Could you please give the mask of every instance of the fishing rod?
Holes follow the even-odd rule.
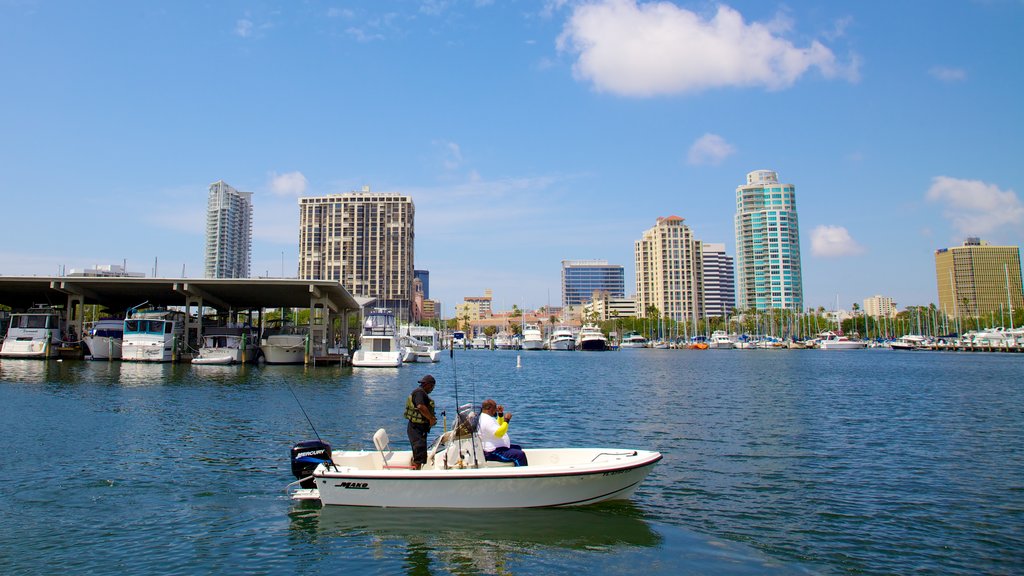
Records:
[[[323,443],[323,442],[311,420],[309,417],[290,384],[285,380],[286,385],[306,419],[317,438],[319,442]]]

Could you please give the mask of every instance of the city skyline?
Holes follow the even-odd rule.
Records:
[[[0,64],[11,88],[0,95],[6,233],[31,240],[0,248],[0,275],[42,275],[114,263],[148,275],[159,260],[160,275],[203,277],[207,183],[222,179],[254,194],[252,276],[298,275],[298,197],[346,193],[363,187],[410,196],[417,208],[416,268],[431,271],[431,294],[448,317],[461,298],[493,288],[496,310],[560,303],[559,264],[564,259],[631,263],[634,241],[659,215],[678,214],[703,242],[722,243],[734,257],[735,186],[752,170],[774,170],[799,190],[804,308],[847,306],[876,294],[891,296],[900,307],[938,303],[933,252],[977,235],[995,244],[1020,246],[1024,237],[1024,169],[1018,163],[1024,135],[1008,128],[1024,124],[1016,92],[1024,73],[1013,61],[1024,45],[1018,33],[1024,5],[1007,1],[947,3],[927,11],[914,4],[843,6],[799,0],[783,4],[604,1],[474,2],[378,2],[371,5],[117,3],[91,7],[72,2],[17,2],[0,4],[0,51],[19,55]],[[635,285],[634,271],[627,264],[625,285]]]

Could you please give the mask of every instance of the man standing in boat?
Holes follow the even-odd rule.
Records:
[[[435,378],[430,375],[426,375],[418,381],[419,385],[407,398],[404,417],[409,420],[407,431],[413,454],[412,461],[413,469],[419,470],[427,459],[427,437],[431,427],[436,423],[435,404],[429,395],[435,388]]]
[[[512,444],[507,431],[512,414],[504,412],[503,407],[496,404],[495,400],[489,398],[482,403],[479,429],[486,461],[512,462],[517,466],[526,466],[528,462],[525,453],[519,445]]]

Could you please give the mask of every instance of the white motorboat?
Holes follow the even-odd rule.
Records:
[[[303,364],[305,360],[308,338],[308,327],[296,325],[290,322],[279,320],[273,320],[267,322],[260,340],[260,350],[266,364]]]
[[[354,353],[351,364],[355,367],[399,367],[402,363],[402,352],[393,311],[386,309],[374,309],[365,318],[363,331],[360,338],[360,348]]]
[[[64,311],[44,306],[30,308],[27,312],[11,313],[9,328],[0,348],[0,356],[11,358],[44,358],[56,357],[64,339],[66,324]]]
[[[453,331],[451,339],[451,347],[457,349],[465,349],[469,346],[472,346],[467,341],[466,335],[464,331]]]
[[[95,360],[101,360],[120,359],[122,354],[122,348],[124,325],[124,320],[115,318],[103,318],[93,323],[87,330],[83,340],[87,348],[89,356]]]
[[[589,351],[603,351],[608,349],[608,341],[596,324],[588,323],[583,325],[576,339],[576,348],[580,350]]]
[[[551,336],[549,337],[547,346],[549,350],[575,350],[576,346],[576,340],[574,335],[572,329],[567,326],[557,326],[552,332]]]
[[[495,337],[493,341],[495,349],[507,350],[512,349],[514,345],[512,337],[509,333],[505,332],[499,332]]]
[[[854,340],[840,333],[829,331],[818,334],[817,341],[817,348],[825,350],[836,350],[863,349],[867,346],[866,342],[859,340]]]
[[[923,348],[927,340],[924,336],[911,334],[906,334],[889,343],[889,347],[893,350],[900,350],[909,351],[918,350]]]
[[[539,350],[543,349],[544,341],[542,332],[538,325],[534,324],[526,324],[522,332],[521,347],[524,350]]]
[[[405,508],[458,508],[477,509],[581,506],[611,500],[628,499],[662,456],[659,452],[616,448],[545,448],[527,449],[529,466],[515,467],[511,463],[485,462],[480,438],[476,433],[459,436],[453,430],[441,435],[428,450],[428,463],[420,470],[411,469],[411,451],[392,451],[386,432],[382,428],[373,435],[374,450],[332,452],[329,445],[319,441],[303,442],[292,447],[292,470],[297,480],[285,489],[294,500],[319,500],[322,505]]]
[[[478,335],[473,338],[471,342],[471,348],[476,349],[487,349],[489,346],[488,338],[483,335]]]
[[[648,343],[647,339],[638,332],[634,331],[630,331],[624,335],[620,343],[620,348],[643,348],[647,347]]]
[[[192,364],[241,364],[255,361],[259,348],[256,333],[249,327],[210,326],[203,328],[202,338],[203,342],[196,357],[192,358]]]
[[[160,309],[137,310],[133,309],[128,319],[124,320],[124,329],[122,345],[122,361],[133,361],[166,362],[173,360],[181,351],[180,345],[184,332],[184,322],[185,316],[183,312]]]
[[[733,349],[736,347],[736,343],[729,335],[726,331],[714,331],[711,336],[709,343],[709,347],[715,349]]]
[[[437,345],[438,339],[438,333],[435,328],[427,326],[405,326],[401,331],[402,358],[404,362],[423,362],[428,363],[437,362],[441,356]]]

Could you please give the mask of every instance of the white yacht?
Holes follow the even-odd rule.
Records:
[[[399,367],[402,363],[402,352],[396,325],[394,313],[390,310],[384,309],[374,309],[366,317],[360,340],[360,348],[353,354],[352,365],[356,367]]]
[[[898,338],[890,343],[889,346],[892,350],[908,350],[910,351],[923,349],[927,339],[924,336],[911,334],[907,334]]]
[[[427,326],[407,326],[402,330],[403,362],[437,362],[440,357],[439,335],[435,328]]]
[[[266,364],[301,364],[305,362],[305,358],[308,338],[308,327],[296,325],[288,321],[273,320],[268,321],[260,341],[260,350]]]
[[[620,348],[646,348],[648,343],[647,339],[638,332],[634,331],[631,331],[626,333],[620,343]]]
[[[0,356],[11,358],[43,358],[56,357],[66,331],[66,322],[63,311],[47,307],[34,307],[25,312],[11,314],[9,327],[0,350]]]
[[[854,340],[840,333],[829,331],[818,334],[818,349],[831,350],[864,349],[867,345],[866,341]]]
[[[719,330],[712,333],[709,343],[709,347],[715,349],[732,349],[736,347],[736,343],[729,335],[726,331]]]
[[[522,350],[541,350],[543,347],[544,341],[541,329],[535,324],[526,324],[523,330],[521,344]]]
[[[471,342],[470,347],[474,349],[487,349],[489,344],[488,339],[485,335],[478,335],[473,338]]]
[[[210,326],[203,328],[202,337],[203,341],[197,356],[192,359],[192,364],[241,364],[255,361],[259,348],[259,338],[251,327]]]
[[[571,328],[567,326],[557,326],[552,332],[548,339],[547,348],[550,350],[575,350],[576,346],[576,342],[575,337]]]
[[[608,349],[608,343],[607,339],[596,324],[588,323],[583,325],[576,339],[576,348],[580,350],[589,351],[604,351]]]
[[[88,350],[88,355],[95,360],[121,359],[124,324],[124,320],[116,318],[103,318],[93,323],[87,330],[83,340]]]
[[[453,331],[451,341],[451,347],[457,349],[465,349],[471,346],[468,342],[465,332],[456,330],[458,331]]]
[[[122,346],[122,361],[133,361],[166,362],[172,360],[181,353],[181,343],[184,333],[184,324],[185,316],[183,312],[163,309],[150,309],[140,311],[135,309],[124,322],[124,328]]]
[[[494,347],[497,349],[501,349],[505,350],[512,349],[514,345],[512,337],[509,333],[505,332],[500,332],[495,336],[494,341]]]

